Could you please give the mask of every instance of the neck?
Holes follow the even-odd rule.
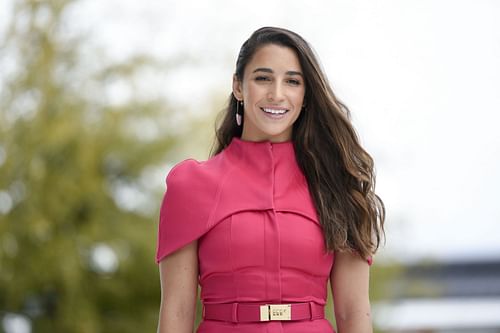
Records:
[[[254,133],[250,133],[247,131],[245,131],[245,126],[242,131],[241,140],[245,141],[260,142],[269,142],[274,143],[287,142],[292,141],[292,133],[291,129],[281,133],[277,135],[269,135],[262,133],[258,134]]]

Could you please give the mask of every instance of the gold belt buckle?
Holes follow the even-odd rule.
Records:
[[[265,305],[260,305],[260,321],[279,320],[291,320],[291,304],[269,304]]]

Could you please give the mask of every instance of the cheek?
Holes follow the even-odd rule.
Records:
[[[303,90],[299,91],[297,91],[293,96],[293,103],[300,106],[300,107],[302,106],[305,94],[305,91]]]
[[[244,90],[244,95],[247,100],[251,100],[254,102],[258,101],[260,99],[264,96],[265,96],[265,88],[256,84],[252,81],[251,81],[249,82],[248,82],[245,89]]]

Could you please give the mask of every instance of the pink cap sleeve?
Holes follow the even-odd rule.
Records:
[[[203,184],[200,184],[200,177],[196,177],[197,165],[198,161],[187,159],[173,167],[167,176],[166,181],[167,188],[163,198],[160,210],[158,233],[156,257],[157,264],[166,256],[177,250],[200,237],[207,230],[206,225],[206,220],[204,212],[209,210],[210,202],[203,198],[209,198],[203,192]]]

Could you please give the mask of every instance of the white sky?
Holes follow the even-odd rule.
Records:
[[[355,124],[365,145],[375,158],[378,172],[377,187],[387,206],[387,244],[381,252],[383,256],[406,260],[428,257],[454,260],[462,258],[500,257],[500,133],[497,128],[500,115],[500,0],[415,0],[411,1],[391,0],[244,1],[224,0],[201,1],[129,0],[85,0],[71,11],[76,30],[91,32],[93,43],[101,46],[110,58],[121,59],[135,53],[150,53],[164,60],[180,55],[193,59],[194,63],[180,65],[169,73],[165,86],[151,85],[151,89],[161,89],[177,106],[204,113],[213,94],[229,94],[236,55],[243,41],[256,29],[265,25],[286,27],[299,33],[313,45],[338,96],[352,111]]]

